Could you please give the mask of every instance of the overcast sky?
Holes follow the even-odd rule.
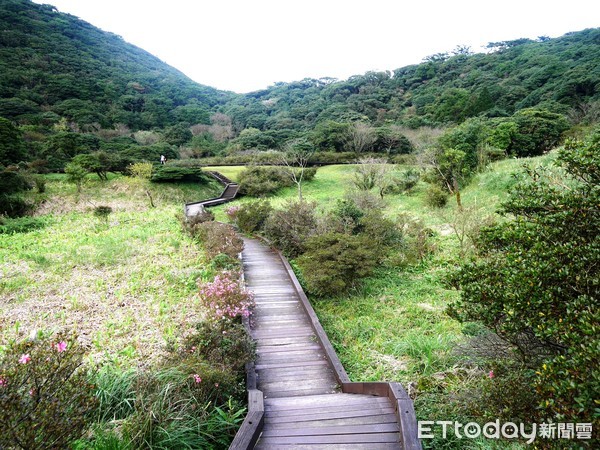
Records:
[[[469,45],[475,51],[481,51],[487,42],[544,36],[557,37],[567,32],[600,26],[600,1],[590,0],[341,0],[34,0],[38,3],[49,3],[102,29],[122,36],[125,40],[146,50],[178,69],[197,82],[221,89],[243,93],[268,87],[278,81],[289,82],[306,78],[334,77],[340,79],[374,70],[391,70],[421,61],[426,55],[453,50],[457,45]]]

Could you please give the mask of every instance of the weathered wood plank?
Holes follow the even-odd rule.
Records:
[[[324,420],[344,418],[355,417],[360,417],[375,416],[394,413],[394,409],[390,407],[388,408],[376,408],[354,411],[339,411],[327,413],[316,413],[311,416],[307,415],[303,416],[278,416],[276,412],[270,411],[265,411],[265,417],[266,423],[302,422],[312,420]]]
[[[389,414],[361,417],[320,420],[297,422],[273,423],[268,424],[269,429],[289,428],[322,427],[344,425],[377,424],[389,423],[398,424],[395,415],[391,413]]]
[[[275,437],[270,437],[260,438],[258,443],[261,445],[288,444],[323,444],[334,443],[338,444],[343,443],[369,443],[373,444],[384,443],[399,443],[399,438],[398,433],[381,433],[377,434],[336,435],[310,436],[297,436]],[[373,449],[379,448],[374,445]]]
[[[263,446],[260,441],[254,449],[257,450],[402,450],[400,444],[396,443],[378,443],[376,449],[374,448],[372,444],[363,444],[359,443],[345,444],[279,444],[268,443]]]
[[[300,429],[292,427],[288,428],[268,429],[263,431],[261,438],[280,436],[308,436],[331,435],[341,435],[381,433],[399,433],[399,427],[397,423],[386,423],[384,424],[365,424],[318,427],[311,427],[307,426]]]
[[[373,400],[380,401],[389,406],[387,399],[381,399],[377,397],[349,394],[334,394],[336,395],[318,396],[308,397],[301,399],[292,399],[288,401],[287,399],[269,400],[265,401],[265,409],[271,408],[288,409],[296,409],[308,407],[319,407],[323,405],[332,405],[361,404],[366,400]]]

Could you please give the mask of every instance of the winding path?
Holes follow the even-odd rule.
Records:
[[[393,383],[350,383],[347,376],[287,262],[280,254],[257,240],[244,238],[245,247],[242,254],[246,286],[255,294],[256,306],[250,322],[251,334],[257,344],[257,358],[255,362],[256,389],[262,393],[264,414],[254,449],[300,448],[305,449],[419,449],[420,445],[414,434],[414,415],[412,404],[401,387]],[[398,409],[410,406],[405,419]],[[236,447],[235,440],[231,448],[252,448],[253,443],[245,447]],[[388,395],[394,390],[396,395]]]

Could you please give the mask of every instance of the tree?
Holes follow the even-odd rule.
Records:
[[[69,162],[65,167],[65,173],[69,182],[75,184],[78,193],[80,193],[82,189],[83,182],[84,182],[88,172],[84,167],[79,164],[73,162]]]
[[[366,152],[371,149],[377,139],[377,134],[375,128],[363,122],[355,122],[348,128],[348,132],[346,138],[346,145],[349,150],[358,153]]]
[[[0,165],[7,165],[11,163],[17,163],[25,159],[25,147],[21,132],[7,119],[0,117]]]
[[[560,141],[563,133],[569,129],[569,124],[566,118],[562,115],[541,109],[534,109],[530,108],[519,111],[512,116],[511,120],[515,123],[517,128],[507,149],[509,153],[518,157],[527,157],[540,155],[554,148]]]
[[[281,155],[280,162],[285,168],[286,173],[297,187],[298,191],[298,197],[299,201],[303,201],[302,186],[306,169],[310,159],[315,154],[315,149],[306,139],[296,139],[285,143],[284,148],[284,153]]]
[[[600,129],[586,142],[572,141],[560,152],[554,168],[528,168],[504,206],[501,214],[515,218],[484,229],[479,244],[480,259],[463,265],[453,277],[454,284],[461,289],[461,299],[450,306],[449,313],[462,322],[477,321],[482,323],[513,348],[521,361],[531,371],[539,399],[543,417],[576,422],[589,422],[593,419],[600,382],[598,334],[600,329],[600,179]]]
[[[461,185],[468,177],[470,171],[465,164],[466,158],[466,153],[456,149],[431,148],[420,155],[420,164],[425,168],[429,170],[429,177],[446,189],[455,197],[459,209],[462,209],[461,193],[460,195]]]

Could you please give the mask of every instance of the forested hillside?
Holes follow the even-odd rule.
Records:
[[[387,72],[371,72],[342,81],[325,79],[278,83],[267,89],[244,95],[220,91],[194,82],[146,52],[71,15],[58,12],[50,5],[37,5],[28,0],[4,0],[0,5],[0,164],[7,166],[25,161],[33,171],[60,171],[75,157],[90,154],[84,167],[101,166],[106,170],[122,171],[135,160],[157,161],[161,153],[171,160],[177,159],[247,155],[265,150],[283,150],[299,140],[321,154],[320,162],[346,162],[356,159],[356,154],[381,153],[387,157],[414,152],[416,143],[409,135],[414,129],[450,129],[459,124],[467,129],[460,138],[447,139],[447,145],[468,153],[487,145],[495,155],[530,156],[543,153],[560,141],[565,131],[575,125],[596,123],[600,114],[600,28],[571,33],[556,39],[542,38],[490,43],[488,54],[472,54],[468,48],[458,47],[452,52],[426,56],[423,63]],[[247,156],[236,161],[249,162]]]

